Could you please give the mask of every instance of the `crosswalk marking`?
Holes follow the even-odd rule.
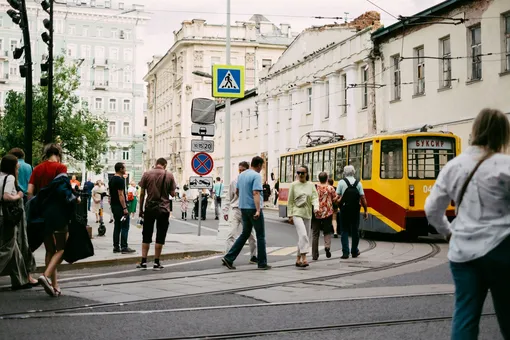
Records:
[[[283,256],[296,255],[297,253],[297,246],[292,246],[290,247],[266,247],[266,251],[267,255],[276,256]],[[324,251],[324,246],[319,246],[319,253]],[[249,256],[251,252],[247,252],[242,255],[246,256]],[[307,255],[311,256],[311,253]]]
[[[266,253],[269,253],[276,250],[281,249],[281,247],[266,247]],[[248,256],[251,255],[250,252],[247,252],[242,255]]]

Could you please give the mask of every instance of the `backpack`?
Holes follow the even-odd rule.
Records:
[[[339,205],[342,212],[354,212],[352,213],[359,212],[360,208],[360,197],[361,197],[357,188],[359,181],[355,180],[354,184],[351,184],[347,178],[344,178],[343,181],[347,184],[347,188],[343,194]]]

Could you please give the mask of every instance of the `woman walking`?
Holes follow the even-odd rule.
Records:
[[[106,188],[100,180],[97,180],[94,187],[92,190],[92,198],[93,202],[92,207],[92,212],[95,214],[96,218],[96,223],[100,223],[100,218],[99,214],[101,206],[100,204],[101,202],[101,195],[106,192]]]
[[[324,235],[324,242],[326,257],[330,259],[331,255],[330,249],[331,247],[331,238],[333,231],[333,226],[332,221],[334,212],[333,207],[333,203],[336,199],[336,192],[334,188],[328,184],[328,174],[325,172],[321,172],[318,177],[320,183],[317,187],[319,205],[318,203],[318,211],[314,214],[314,218],[312,220],[312,232],[313,236],[312,245],[312,252],[313,260],[318,260],[319,256],[318,248],[320,232],[322,231]]]
[[[429,222],[441,233],[451,239],[448,255],[450,267],[455,285],[455,304],[451,340],[473,340],[478,338],[480,317],[486,296],[490,289],[497,318],[503,338],[510,339],[510,212],[510,156],[504,154],[510,144],[510,124],[505,114],[497,110],[483,109],[473,123],[471,145],[460,155],[446,164],[439,174],[430,196],[426,199],[425,209]],[[451,224],[445,216],[445,211],[452,200],[456,203],[457,217]]]
[[[0,275],[9,275],[11,279],[12,290],[16,290],[30,288],[38,284],[37,280],[31,278],[29,273],[35,270],[36,267],[33,255],[29,248],[26,227],[26,222],[23,204],[23,197],[24,195],[17,182],[19,165],[16,156],[8,154],[2,158],[0,166],[0,231]],[[7,208],[7,205],[11,205],[12,209]]]
[[[135,217],[136,210],[138,199],[137,190],[135,181],[131,181],[130,184],[130,188],[129,186],[127,194],[128,206],[128,211],[131,215],[131,218],[134,219]]]
[[[295,225],[298,237],[298,249],[296,263],[296,267],[306,267],[309,265],[306,258],[307,253],[310,251],[310,234],[312,214],[313,210],[318,210],[318,195],[314,184],[309,181],[309,172],[307,166],[300,166],[297,171],[298,179],[299,180],[292,183],[289,190],[288,205],[288,210],[289,222]]]
[[[181,200],[181,206],[182,218],[185,222],[187,219],[188,202],[189,203],[186,193],[183,193]]]

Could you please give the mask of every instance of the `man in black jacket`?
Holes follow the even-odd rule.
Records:
[[[115,164],[115,175],[110,179],[109,184],[110,203],[114,220],[113,245],[113,252],[116,253],[128,254],[136,252],[136,251],[128,247],[128,236],[130,219],[127,207],[127,199],[125,189],[125,182],[124,175],[126,171],[124,163],[120,162]],[[120,239],[120,248],[119,245],[119,237]]]

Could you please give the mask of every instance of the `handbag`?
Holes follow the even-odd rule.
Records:
[[[494,153],[490,152],[485,155],[485,156],[481,158],[469,175],[464,183],[462,187],[459,195],[458,202],[456,205],[456,214],[458,214],[458,211],[461,204],[468,185],[475,173],[483,162],[490,158],[493,154]]]
[[[160,206],[162,202],[161,201],[163,193],[164,186],[166,178],[166,170],[162,178],[162,181],[160,189],[160,196],[158,200],[155,200],[147,201],[145,207],[145,212],[154,217],[158,217],[161,212]]]
[[[9,226],[16,226],[21,220],[23,216],[23,210],[18,201],[10,202],[3,199],[6,183],[9,175],[7,175],[4,180],[2,189],[2,193],[0,198],[0,202],[2,206],[2,211],[4,223]]]

